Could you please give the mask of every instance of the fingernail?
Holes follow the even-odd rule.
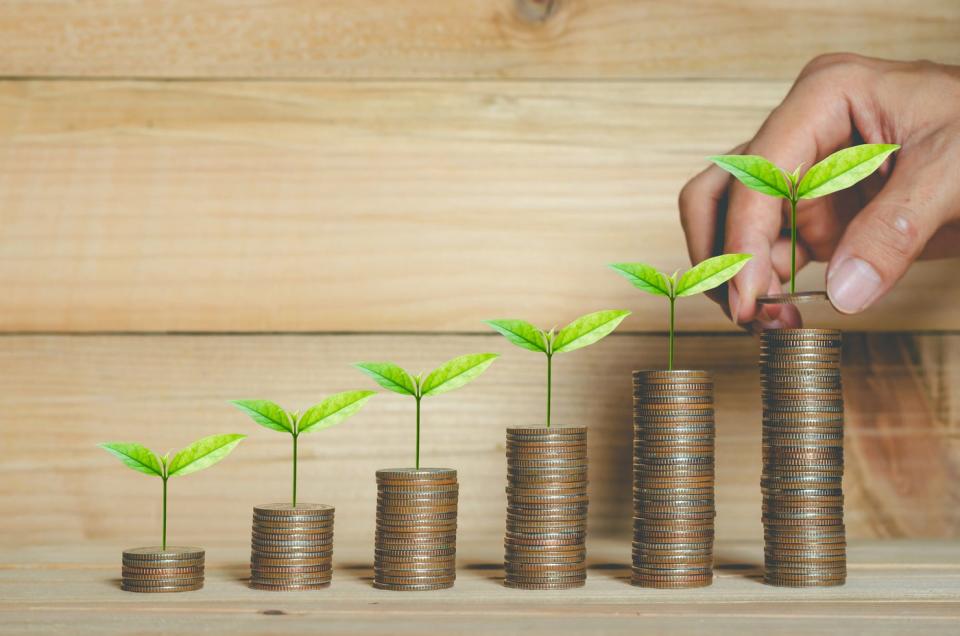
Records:
[[[755,319],[755,323],[760,330],[780,329],[784,327],[785,325],[784,321],[771,315],[771,311],[772,307],[768,306],[764,306],[757,315]],[[779,308],[776,309],[779,316]]]
[[[730,283],[728,291],[728,302],[732,321],[735,325],[739,325],[739,295],[734,285]]]
[[[882,282],[880,275],[870,264],[859,258],[848,258],[828,274],[827,289],[830,300],[837,309],[844,313],[856,313],[868,307],[879,293]]]

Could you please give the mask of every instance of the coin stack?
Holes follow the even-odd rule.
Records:
[[[585,549],[588,504],[587,485],[587,427],[555,428],[518,428],[507,428],[508,484],[506,490],[508,499],[505,544],[505,585],[510,588],[531,589],[563,589],[583,586],[586,580]]]
[[[123,550],[123,559],[121,588],[127,591],[149,593],[180,592],[198,590],[204,586],[204,562],[205,554],[203,549],[192,547],[161,547],[155,546]]]
[[[634,371],[634,480],[633,485],[634,519],[632,583],[636,586],[658,588],[687,588],[709,586],[712,582],[713,544],[715,511],[714,488],[714,420],[712,375],[705,371],[671,370]]]
[[[846,547],[843,517],[843,404],[840,373],[841,335],[839,331],[827,329],[784,329],[765,331],[761,339],[761,361],[763,408],[763,465],[762,482],[765,547],[765,579],[768,584],[793,587],[843,585],[846,577]]]
[[[425,591],[449,588],[454,585],[456,574],[455,570],[458,488],[456,470],[443,468],[378,470],[376,474],[378,490],[376,520],[374,588],[398,591]]]
[[[253,511],[252,534],[251,573],[250,588],[262,590],[282,591],[315,590],[329,586],[332,574],[333,531],[335,510],[333,506],[307,503],[299,503],[294,507],[289,503],[255,506]]]

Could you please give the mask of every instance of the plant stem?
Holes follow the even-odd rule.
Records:
[[[163,487],[162,521],[162,549],[166,551],[167,539],[166,541],[167,529],[167,476],[162,477]]]
[[[790,199],[791,207],[791,214],[790,218],[791,230],[791,266],[790,289],[790,294],[795,293],[796,259],[797,227],[796,219],[797,211],[797,200],[793,198]]]
[[[670,310],[669,335],[668,370],[673,370],[674,361],[675,323],[675,297],[670,296]]]
[[[421,397],[416,395],[416,440],[415,463],[415,468],[420,469],[420,407]]]
[[[552,391],[552,355],[548,353],[547,358],[547,398],[546,421],[546,426],[549,430],[551,426],[551,413]]]
[[[298,440],[298,435],[294,433],[293,438],[293,453],[292,451],[293,458],[292,481],[292,507],[296,509],[297,501],[297,478]]]

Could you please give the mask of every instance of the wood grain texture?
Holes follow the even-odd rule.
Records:
[[[130,471],[93,445],[106,440],[138,441],[161,452],[217,432],[245,432],[251,436],[216,469],[171,482],[170,541],[183,544],[247,541],[252,505],[288,498],[289,438],[257,427],[226,402],[236,398],[269,398],[290,408],[302,408],[335,391],[367,387],[373,383],[347,365],[358,360],[390,359],[412,370],[431,368],[447,358],[467,352],[503,351],[504,355],[474,385],[424,402],[423,462],[458,468],[461,482],[460,539],[468,543],[502,541],[505,504],[504,428],[541,422],[544,415],[544,361],[491,335],[221,336],[10,336],[0,337],[0,475],[0,547],[96,541],[150,544],[159,533],[160,482]],[[935,393],[916,378],[943,383],[955,394],[960,374],[960,336],[853,336],[844,363],[847,416],[847,526],[850,537],[955,537],[960,535],[960,516],[953,490],[960,453],[959,417],[953,404],[930,408]],[[591,536],[628,536],[630,527],[631,369],[661,367],[666,354],[664,337],[615,334],[600,344],[555,360],[554,422],[590,426]],[[376,469],[413,463],[413,401],[391,393],[375,397],[350,423],[302,439],[300,497],[337,506],[338,531],[360,545],[372,545]],[[760,406],[756,343],[746,336],[690,336],[678,341],[679,366],[711,369],[716,373],[718,538],[725,540],[760,538]],[[926,354],[880,358],[875,353],[904,347]]]
[[[247,589],[249,548],[207,545],[207,576],[203,591],[170,595],[136,595],[118,590],[120,545],[74,545],[40,549],[0,550],[0,629],[5,633],[111,635],[115,634],[228,633],[239,636],[270,633],[301,634],[329,633],[419,635],[426,633],[560,635],[602,634],[607,635],[667,634],[702,636],[706,627],[714,635],[851,633],[888,634],[955,634],[960,608],[960,543],[910,541],[854,542],[849,549],[849,577],[844,587],[800,590],[770,587],[759,583],[760,543],[719,542],[715,583],[709,588],[686,590],[645,590],[629,586],[629,543],[600,539],[590,542],[587,586],[581,589],[532,593],[502,587],[502,551],[495,545],[460,545],[458,579],[454,589],[418,594],[372,590],[372,550],[340,545],[348,536],[338,532],[333,586],[320,592],[274,593]]]
[[[791,79],[813,55],[840,50],[901,59],[929,58],[960,63],[960,6],[952,0],[897,2],[807,0],[802,4],[763,0],[719,3],[714,0],[457,0],[383,0],[367,4],[341,0],[244,0],[88,1],[50,0],[6,0],[0,4],[0,76],[267,78],[595,78],[612,79],[702,77]]]
[[[604,266],[615,260],[645,260],[668,271],[688,265],[675,196],[687,179],[705,166],[704,157],[749,138],[787,89],[785,82],[403,82],[399,83],[61,82],[0,82],[0,331],[297,331],[480,330],[482,318],[520,316],[547,327],[594,309],[620,307],[636,310],[627,330],[662,330],[666,323],[666,303],[638,292]],[[893,293],[865,315],[842,319],[826,309],[810,317],[817,324],[864,330],[952,329],[960,326],[953,300],[960,292],[954,261],[915,266]],[[680,304],[678,326],[685,330],[732,330],[721,313],[699,297]],[[802,275],[800,288],[822,288],[822,266]]]

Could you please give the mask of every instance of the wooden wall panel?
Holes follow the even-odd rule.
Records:
[[[648,78],[703,77],[791,79],[814,54],[842,50],[902,59],[930,58],[960,63],[960,6],[953,0],[897,2],[810,0],[798,4],[773,0],[747,0],[734,3],[711,0],[459,0],[382,0],[368,5],[347,0],[273,0],[268,2],[227,0],[88,0],[79,3],[66,0],[5,0],[0,3],[0,76],[253,78]]]
[[[518,315],[548,326],[594,309],[619,306],[636,310],[627,330],[662,330],[666,305],[633,289],[603,266],[616,260],[645,260],[670,270],[688,265],[674,200],[684,181],[705,165],[704,157],[748,138],[787,89],[783,82],[136,82],[0,81],[0,331],[303,331],[478,330],[481,318]],[[825,310],[811,320],[848,329],[955,329],[960,323],[953,301],[960,291],[953,262],[917,265],[889,298],[865,315],[843,319]],[[733,329],[705,299],[691,299],[680,306],[679,327],[691,330]],[[822,266],[804,273],[802,288],[822,288]]]
[[[213,470],[171,482],[171,539],[177,542],[241,544],[247,540],[252,504],[288,498],[288,439],[258,427],[226,403],[233,397],[269,397],[291,408],[306,406],[328,393],[372,384],[347,364],[360,359],[391,359],[417,370],[468,351],[505,351],[503,356],[475,385],[424,403],[424,462],[458,468],[461,476],[461,539],[467,543],[498,541],[504,527],[504,429],[508,425],[540,423],[543,414],[543,361],[527,352],[507,349],[497,335],[335,336],[276,335],[250,336],[0,336],[0,511],[0,547],[93,541],[129,544],[149,542],[158,530],[160,483],[126,469],[93,444],[108,439],[135,440],[159,450],[175,448],[205,434],[235,431],[251,435],[231,457]],[[954,537],[960,535],[960,514],[953,488],[960,459],[960,423],[955,404],[942,400],[936,386],[956,387],[960,371],[960,335],[852,335],[848,336],[844,368],[847,399],[847,521],[850,537]],[[624,536],[630,527],[630,370],[663,364],[665,340],[660,337],[619,334],[589,349],[555,360],[555,422],[590,425],[591,525],[594,536]],[[336,504],[340,545],[367,546],[372,542],[376,468],[409,464],[413,450],[413,405],[397,395],[384,393],[348,423],[302,440],[301,497]],[[718,436],[718,538],[722,541],[760,537],[760,413],[756,345],[747,336],[689,336],[678,341],[681,366],[714,369],[717,380]]]

